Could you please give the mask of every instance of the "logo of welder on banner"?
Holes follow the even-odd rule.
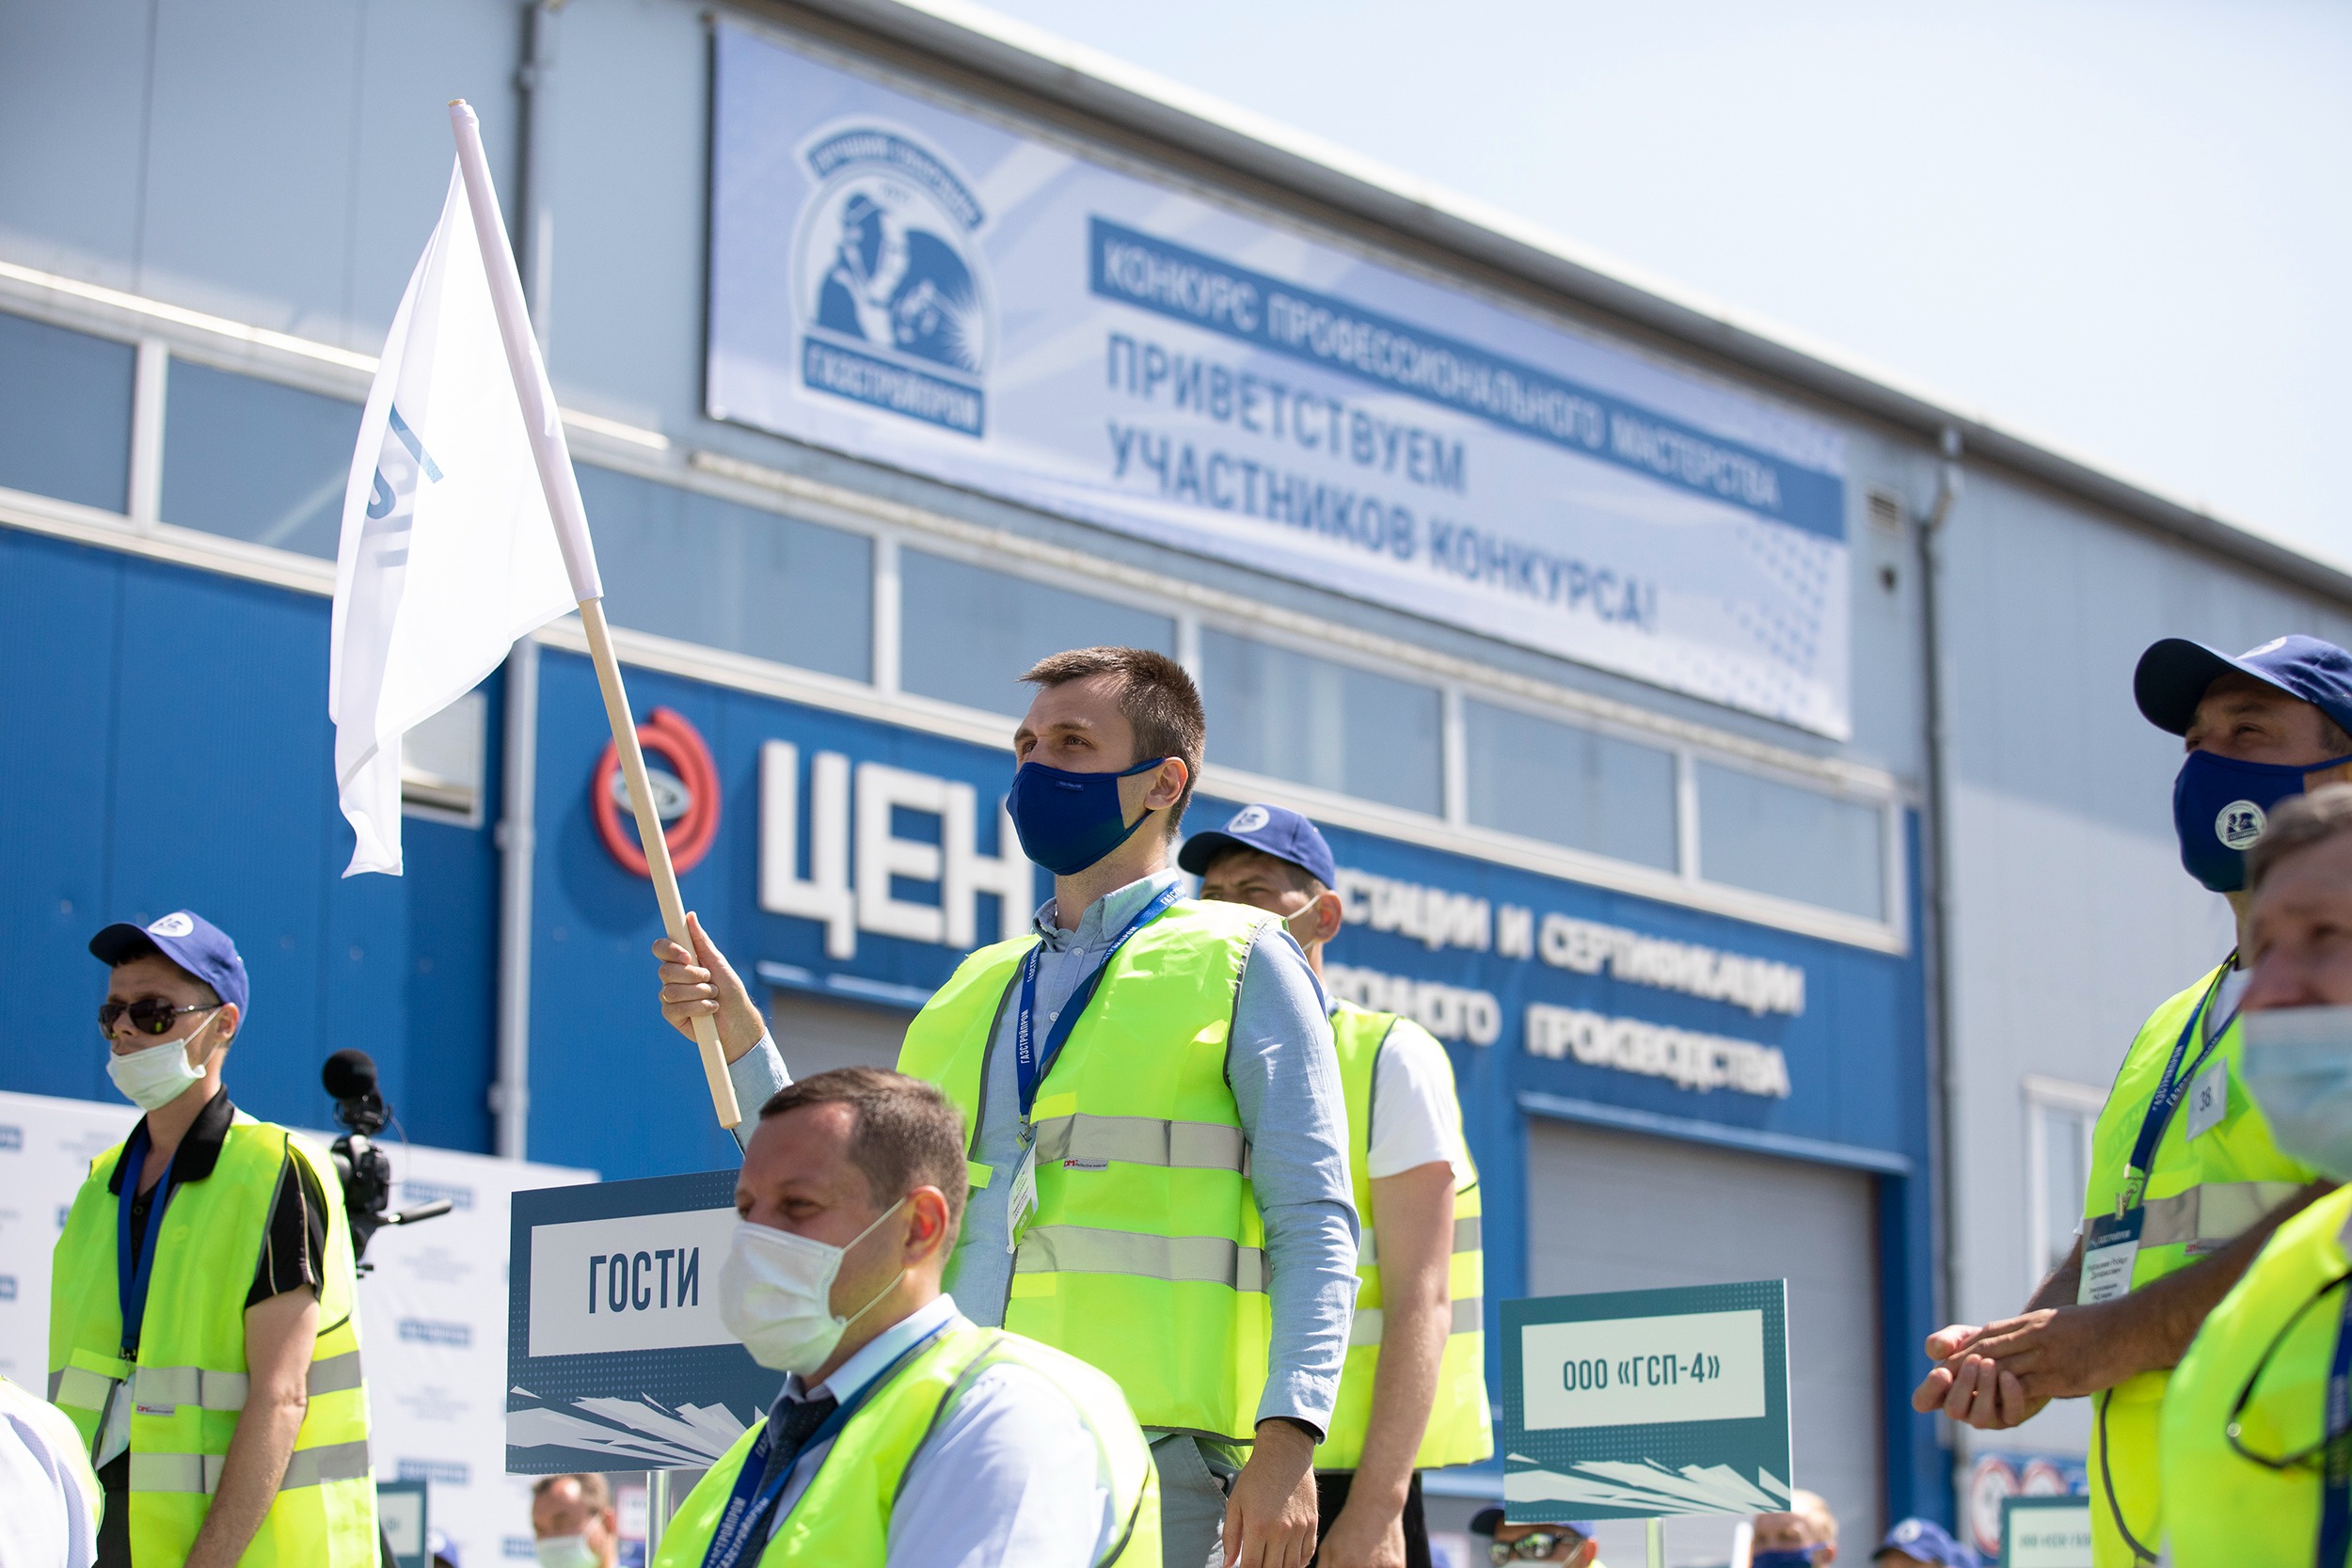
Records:
[[[801,344],[803,383],[808,388],[976,437],[985,432],[984,378],[993,348],[993,315],[976,236],[987,217],[977,199],[947,161],[902,130],[863,122],[820,133],[802,152],[818,184],[803,214],[795,258],[794,294],[804,329]]]

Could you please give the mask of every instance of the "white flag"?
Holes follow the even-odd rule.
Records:
[[[335,765],[342,808],[357,834],[356,852],[345,874],[402,871],[400,745],[404,733],[470,689],[501,662],[515,641],[562,614],[575,603],[495,315],[483,250],[459,169],[453,170],[442,215],[398,309],[364,414],[344,504],[333,611],[329,706],[337,730]]]

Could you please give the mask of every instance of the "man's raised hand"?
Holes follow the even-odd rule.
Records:
[[[743,982],[700,926],[697,914],[687,915],[688,933],[694,947],[692,952],[665,936],[652,945],[653,956],[660,961],[660,1001],[663,1017],[682,1034],[691,1039],[693,1018],[715,1017],[723,1054],[730,1064],[753,1049],[767,1032],[765,1022]]]

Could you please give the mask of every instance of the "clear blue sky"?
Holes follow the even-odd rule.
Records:
[[[2003,422],[2343,564],[2352,564],[2352,517],[2342,481],[2352,424],[2352,4],[2256,0],[1924,4],[1660,0],[1603,6],[1582,0],[993,0],[994,9],[1515,213],[1578,242],[1817,338]]]

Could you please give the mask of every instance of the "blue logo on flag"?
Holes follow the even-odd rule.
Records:
[[[802,154],[818,183],[803,214],[796,261],[796,297],[807,330],[802,341],[802,381],[811,388],[977,437],[985,431],[984,378],[993,347],[993,316],[976,234],[987,216],[977,198],[946,160],[900,129],[860,123],[821,133]]]

